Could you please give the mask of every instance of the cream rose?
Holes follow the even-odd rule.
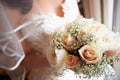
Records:
[[[74,38],[71,36],[67,34],[63,35],[63,37],[61,39],[61,41],[66,49],[70,50],[74,50],[78,48],[79,46],[78,45],[78,41]]]
[[[89,64],[90,63],[96,63],[102,58],[102,54],[99,49],[98,49],[95,47],[91,45],[86,45],[84,46],[80,49],[78,51],[81,57],[85,62]]]
[[[65,59],[68,54],[68,52],[64,49],[59,49],[52,47],[50,47],[47,55],[47,58],[51,66],[52,67],[56,69],[60,69],[64,66],[65,62]]]
[[[79,64],[80,60],[78,56],[70,55],[68,55],[65,61],[66,65],[71,68],[75,67]]]
[[[56,64],[56,68],[62,68],[64,66],[66,57],[67,57],[68,53],[65,49],[55,49],[56,60],[57,66]]]
[[[95,24],[91,23],[93,24],[90,23],[90,24],[84,27],[80,28],[80,32],[83,31],[81,32],[88,33],[96,33],[102,30],[108,28],[104,25],[99,23],[93,23]]]

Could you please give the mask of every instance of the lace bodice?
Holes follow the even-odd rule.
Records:
[[[50,13],[46,14],[43,12],[39,15],[35,15],[33,14],[32,18],[30,19],[34,21],[33,24],[30,25],[22,29],[22,34],[25,35],[30,34],[30,35],[27,39],[27,40],[31,47],[40,52],[42,51],[43,54],[44,50],[45,52],[47,48],[46,48],[48,45],[49,40],[48,39],[50,34],[54,33],[57,29],[63,27],[67,24],[73,21],[79,16],[79,12],[77,4],[77,1],[75,0],[65,0],[63,4],[61,5],[62,7],[63,13],[64,11],[64,16],[62,17],[58,16],[54,13]]]

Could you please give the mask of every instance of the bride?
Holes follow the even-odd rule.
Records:
[[[105,79],[105,76],[103,75],[99,77],[93,77],[90,79],[84,79],[84,75],[80,74],[76,74],[72,71],[68,69],[64,71],[63,72],[62,76],[55,76],[48,73],[52,72],[48,69],[50,69],[50,66],[48,62],[47,64],[46,58],[47,54],[47,50],[49,47],[50,43],[50,35],[52,34],[60,28],[61,28],[69,23],[74,21],[78,16],[81,17],[81,16],[78,9],[77,2],[76,0],[34,0],[33,8],[30,13],[31,14],[32,14],[28,19],[29,21],[33,21],[33,23],[21,29],[21,32],[24,37],[25,40],[26,38],[26,44],[30,46],[29,48],[29,52],[31,51],[35,51],[33,52],[37,54],[36,55],[40,56],[42,55],[41,59],[35,58],[35,62],[34,60],[29,62],[27,59],[22,63],[25,65],[29,68],[32,69],[29,75],[28,79],[31,80],[49,80],[51,76],[52,80],[98,80],[112,80],[111,78]],[[40,66],[43,64],[39,65],[39,62],[43,63],[41,62],[46,61],[43,65],[46,64],[45,66],[39,68],[38,65]],[[108,64],[108,67],[104,70],[110,69],[112,73],[114,71]],[[33,65],[31,65],[35,63],[37,64]],[[31,59],[33,59],[32,56]],[[41,60],[43,61],[38,61]],[[35,67],[37,68],[32,68]],[[55,58],[57,58],[56,56]],[[36,60],[37,59],[39,60]],[[54,65],[54,62],[53,63]]]

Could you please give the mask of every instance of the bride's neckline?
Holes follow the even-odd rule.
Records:
[[[65,6],[63,5],[65,5],[67,0],[64,0],[62,4],[61,2],[61,5],[57,7],[60,8],[61,8],[62,15],[58,15],[57,12],[49,12],[47,13],[42,10],[41,11],[42,14],[47,15],[53,15],[59,18],[64,18],[66,13],[65,14],[64,8]]]

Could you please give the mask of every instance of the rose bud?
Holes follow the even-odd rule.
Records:
[[[79,46],[78,45],[78,41],[74,38],[71,36],[67,34],[63,35],[63,37],[61,39],[61,41],[66,49],[71,50],[76,50]]]

